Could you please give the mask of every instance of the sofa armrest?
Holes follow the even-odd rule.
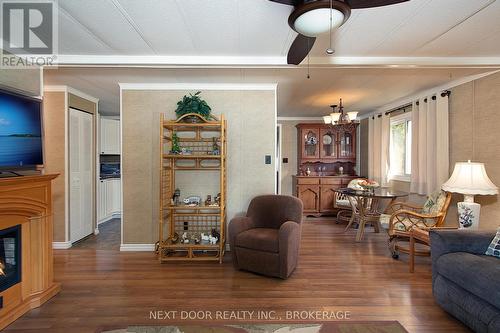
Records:
[[[430,233],[431,253],[433,257],[437,258],[446,253],[459,252],[465,252],[475,254],[484,254],[495,235],[495,231],[475,231],[453,230],[447,230],[431,229]]]
[[[292,221],[287,221],[280,226],[279,233],[279,244],[280,266],[280,274],[281,278],[287,278],[291,273],[294,269],[298,260],[299,250],[300,246],[301,230],[301,226],[299,223]]]

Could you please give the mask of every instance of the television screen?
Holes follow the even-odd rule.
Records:
[[[43,164],[42,147],[41,101],[0,90],[0,169],[18,169]]]

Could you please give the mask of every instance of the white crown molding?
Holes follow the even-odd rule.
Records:
[[[52,244],[53,249],[57,250],[68,249],[72,247],[72,243],[70,242],[53,242]]]
[[[75,88],[69,86],[63,85],[48,85],[44,87],[44,92],[61,92],[70,93],[79,97],[83,98],[92,102],[96,104],[98,104],[99,100],[98,98],[94,97],[83,92]]]
[[[321,117],[290,117],[285,116],[281,117],[277,117],[277,120],[280,121],[316,121],[320,120],[323,121],[323,118]]]
[[[155,244],[121,244],[120,247],[120,251],[129,252],[138,251],[143,252],[147,252],[154,251],[155,249]]]
[[[150,55],[69,55],[61,54],[56,58],[55,66],[121,66],[189,68],[234,67],[238,68],[245,67],[275,67],[280,68],[285,67],[296,68],[305,66],[305,64],[298,66],[288,65],[285,56],[176,56]],[[443,67],[447,68],[462,67],[500,67],[500,57],[354,57],[336,56],[334,57],[311,57],[310,62],[311,67],[371,67],[398,68]]]
[[[359,120],[368,118],[373,115],[389,111],[402,106],[408,104],[412,103],[417,100],[434,94],[438,91],[448,90],[466,83],[477,80],[484,77],[498,73],[500,70],[492,71],[475,75],[464,77],[439,86],[419,92],[408,97],[405,97],[389,103],[379,108],[372,112],[366,114],[360,115]]]
[[[256,91],[267,90],[276,91],[277,87],[277,83],[271,84],[237,84],[239,83],[231,84],[205,83],[119,83],[120,90],[197,90],[195,89],[204,90],[245,90]]]

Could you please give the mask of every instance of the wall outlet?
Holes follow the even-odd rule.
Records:
[[[271,161],[271,155],[266,155],[265,158],[265,164],[269,164],[273,163]]]

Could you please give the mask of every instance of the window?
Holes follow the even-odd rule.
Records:
[[[412,128],[411,113],[408,112],[391,118],[390,129],[390,170],[389,175],[390,179],[405,181],[410,181],[411,169],[411,146]]]

